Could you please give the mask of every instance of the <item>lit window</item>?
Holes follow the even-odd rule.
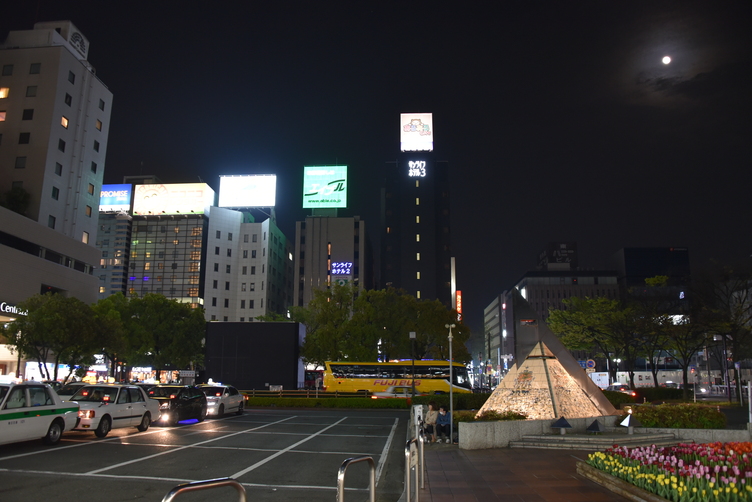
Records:
[[[189,265],[189,272],[199,272],[200,270],[200,262],[191,262]]]
[[[199,284],[199,276],[194,275],[189,277],[189,284],[196,285],[194,284]]]
[[[250,291],[255,291],[255,283],[250,283]]]
[[[419,281],[420,277],[420,271],[419,271],[417,272],[416,273],[416,279],[418,279]]]
[[[415,186],[417,189],[420,185],[419,184],[419,180],[416,179],[415,182]]]
[[[416,203],[415,201],[416,206],[420,204],[420,199],[418,198],[416,198]]]
[[[0,87],[0,99],[7,98],[9,94],[9,88],[5,87]]]
[[[416,221],[414,222],[419,223],[420,223],[420,216],[418,215],[416,215]]]
[[[421,298],[421,294],[420,291],[417,291],[416,294],[416,298],[419,299]]]
[[[150,270],[150,262],[145,262],[144,265],[144,270],[146,271]]]
[[[84,231],[82,235],[82,242],[86,244],[90,243],[89,242],[89,233],[85,231]]]
[[[92,195],[94,194],[95,186],[92,184],[88,184],[88,192],[91,196]]]
[[[0,110],[0,121],[5,121],[6,119],[6,113],[8,113],[4,110]]]
[[[179,241],[180,240],[177,239],[173,240],[173,244],[176,245],[180,244],[179,243]]]
[[[418,234],[416,234],[416,242],[420,242],[420,235]]]
[[[191,247],[196,248],[200,248],[201,246],[201,240],[199,239],[193,239],[191,242]]]
[[[420,253],[416,253],[416,260],[419,261],[420,261]]]
[[[198,297],[199,295],[199,288],[189,288],[188,291],[188,296],[191,297]]]
[[[191,251],[190,255],[190,259],[193,260],[200,260],[201,256],[201,252],[199,251]]]
[[[92,213],[92,207],[87,205],[85,211],[85,213],[87,217],[91,217]]]
[[[67,129],[69,124],[69,123],[68,119],[64,116],[62,116],[61,121],[61,125],[65,128]]]
[[[105,293],[105,288],[104,286],[100,286],[99,291],[99,293]]]
[[[241,283],[241,291],[245,291],[247,290],[247,286],[246,283]]]
[[[101,131],[102,129],[102,123],[101,121],[97,119],[96,122],[96,126],[97,130]]]

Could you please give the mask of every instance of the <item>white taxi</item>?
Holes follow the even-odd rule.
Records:
[[[206,394],[208,404],[207,415],[220,417],[226,413],[234,412],[238,415],[242,414],[245,401],[245,397],[233,386],[218,384],[203,384],[198,386]]]
[[[79,415],[80,421],[75,430],[94,430],[96,436],[102,438],[106,436],[111,429],[133,426],[142,432],[147,430],[153,421],[159,420],[160,414],[160,404],[157,400],[149,398],[142,388],[135,385],[105,384],[94,384],[81,387],[69,400],[78,403],[80,407]]]
[[[63,402],[49,385],[36,382],[12,383],[0,383],[0,444],[24,441],[42,438],[45,444],[54,444],[60,441],[63,432],[73,429],[77,425],[79,406],[75,403]]]

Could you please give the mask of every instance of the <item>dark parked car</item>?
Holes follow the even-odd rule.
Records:
[[[160,423],[173,426],[181,421],[195,418],[200,422],[206,418],[207,412],[207,401],[206,396],[202,390],[194,386],[168,385],[157,385],[150,388],[148,392],[149,397],[159,401],[161,414]]]

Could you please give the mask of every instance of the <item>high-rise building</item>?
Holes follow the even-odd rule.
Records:
[[[217,207],[212,207],[210,212],[206,252],[204,294],[206,319],[210,321],[237,322],[249,322],[259,316],[273,314],[286,315],[292,300],[292,284],[293,264],[292,245],[271,217],[256,223],[250,212]]]
[[[297,278],[293,292],[294,305],[305,306],[311,301],[315,290],[325,289],[332,283],[350,284],[361,290],[373,288],[372,279],[370,249],[365,222],[357,216],[349,217],[310,216],[303,222],[296,222],[295,253],[296,261],[294,265]]]
[[[450,184],[448,163],[434,159],[431,114],[401,114],[402,152],[395,162],[387,163],[382,191],[381,266],[380,286],[402,289],[419,299],[439,300],[449,308],[455,308],[453,271],[451,263],[450,202]]]
[[[6,193],[15,188],[21,188],[30,195],[26,216],[67,236],[86,243],[93,242],[96,234],[99,197],[103,176],[112,101],[112,94],[96,76],[93,68],[88,61],[89,42],[70,21],[36,23],[33,30],[11,31],[0,49],[2,72],[0,79],[0,132],[2,139],[0,150],[0,193]]]
[[[94,245],[98,224],[98,202],[104,167],[113,95],[96,76],[88,60],[89,42],[70,21],[36,23],[32,30],[10,32],[0,47],[0,199],[4,207],[0,207],[0,316],[0,323],[9,321],[22,314],[17,305],[35,294],[53,292],[77,298],[87,304],[97,300],[97,279],[93,273],[100,260],[100,252]],[[25,361],[18,368],[18,356],[9,352],[6,345],[0,345],[0,374],[24,373]]]

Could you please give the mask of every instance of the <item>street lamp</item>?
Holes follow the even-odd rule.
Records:
[[[445,324],[445,328],[449,329],[448,339],[449,345],[449,375],[450,397],[450,440],[453,444],[453,369],[452,365],[453,361],[452,354],[452,328],[456,328],[456,324]]]
[[[415,398],[415,346],[416,332],[414,331],[409,332],[409,336],[411,340],[412,364],[412,397]]]

